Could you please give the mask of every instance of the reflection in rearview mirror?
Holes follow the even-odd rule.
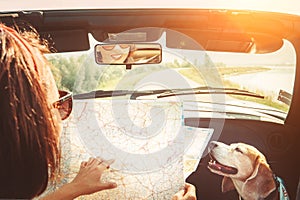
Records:
[[[162,49],[160,44],[154,43],[156,44],[150,43],[115,43],[111,44],[99,44],[95,46],[95,59],[98,64],[108,64],[125,65],[148,64],[156,64],[161,62],[162,58]]]

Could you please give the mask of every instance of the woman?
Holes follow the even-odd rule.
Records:
[[[0,109],[2,114],[0,116],[0,198],[27,199],[31,199],[40,195],[44,192],[49,181],[54,181],[59,178],[60,155],[59,140],[59,134],[61,131],[61,120],[66,118],[70,113],[72,106],[72,100],[71,95],[66,92],[58,92],[57,88],[48,63],[42,53],[49,52],[48,47],[46,42],[40,40],[34,31],[24,31],[20,33],[0,23]],[[82,195],[89,194],[106,189],[116,188],[116,184],[111,182],[105,183],[101,182],[101,176],[103,171],[108,168],[112,161],[108,161],[97,158],[91,158],[86,162],[82,162],[78,173],[74,180],[67,184],[48,196],[42,197],[45,199],[72,199]],[[190,196],[189,190],[183,190],[183,192],[176,194],[179,199]]]

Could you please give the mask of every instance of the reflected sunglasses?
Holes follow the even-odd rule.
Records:
[[[70,113],[71,115],[73,101],[72,94],[71,92],[59,90],[59,100],[53,103],[53,107],[58,109],[59,112],[61,117],[61,120],[64,120],[69,117]]]
[[[101,46],[104,50],[109,51],[110,51],[115,48],[116,45],[118,45],[123,49],[125,49],[131,47],[131,44],[110,44],[112,45],[106,44],[108,45],[103,45]]]

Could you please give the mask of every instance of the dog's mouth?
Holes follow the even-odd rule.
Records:
[[[220,163],[210,154],[211,159],[208,164],[208,167],[213,170],[216,171],[223,172],[221,173],[228,174],[237,174],[238,170],[236,168],[224,165]]]

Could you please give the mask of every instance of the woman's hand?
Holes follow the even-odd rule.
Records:
[[[191,184],[187,183],[186,183],[184,188],[178,192],[173,196],[172,200],[197,200],[195,188],[195,186]]]
[[[100,158],[91,158],[86,162],[82,162],[78,173],[74,179],[69,183],[64,185],[56,191],[43,197],[42,200],[72,200],[82,195],[86,195],[94,193],[102,190],[111,189],[117,187],[116,183],[110,182],[101,182],[101,177],[104,171],[109,168],[109,167],[113,162],[113,160],[104,160]]]
[[[78,191],[80,191],[80,195],[93,194],[91,193],[97,192],[102,190],[111,189],[117,187],[116,183],[111,182],[107,182],[105,183],[101,182],[101,177],[103,172],[110,167],[110,165],[115,161],[111,160],[104,160],[100,158],[91,158],[86,162],[82,162],[80,168],[80,169],[77,175],[70,184],[74,184],[72,185],[77,188]]]

